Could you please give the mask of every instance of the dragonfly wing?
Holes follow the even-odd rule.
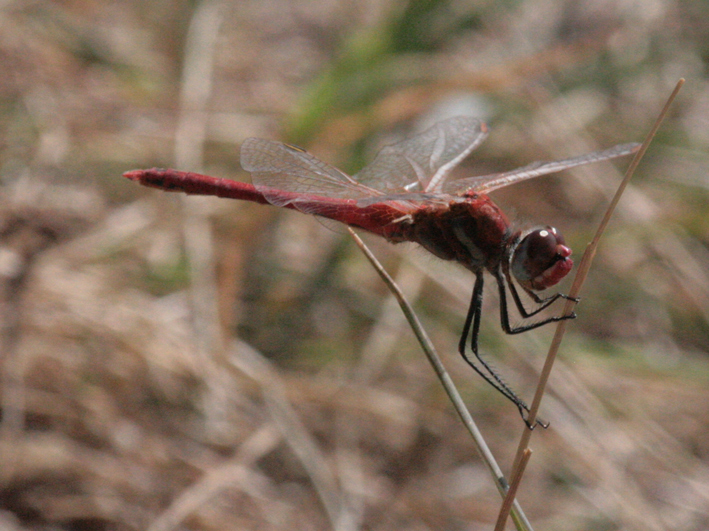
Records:
[[[269,202],[277,206],[283,206],[298,200],[291,194],[279,195],[278,190],[300,194],[334,198],[364,198],[382,194],[360,184],[343,172],[295,146],[258,138],[247,138],[241,146],[241,166],[252,175],[253,184],[257,187],[268,188],[263,194]]]
[[[482,192],[486,193],[519,181],[525,180],[579,166],[611,159],[631,154],[639,150],[640,144],[633,143],[616,146],[606,150],[593,152],[583,155],[563,160],[546,162],[535,162],[526,166],[507,172],[491,174],[467,178],[447,183],[444,189],[447,193],[456,194],[461,194],[467,191]]]
[[[418,135],[382,149],[371,164],[367,166],[354,177],[360,183],[385,193],[406,192],[435,192],[439,191],[449,172],[473,151],[487,136],[487,126],[476,118],[459,116],[440,122]]]

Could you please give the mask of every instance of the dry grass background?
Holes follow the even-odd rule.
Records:
[[[2,413],[0,428],[0,530],[491,529],[500,499],[425,360],[377,277],[349,239],[300,214],[212,198],[187,198],[140,188],[120,177],[124,170],[165,165],[246,180],[238,165],[238,146],[248,135],[293,140],[340,167],[356,171],[381,145],[446,112],[478,113],[491,123],[492,135],[467,168],[469,172],[512,168],[536,160],[567,156],[642,138],[679,76],[688,82],[603,242],[575,322],[571,324],[542,411],[553,426],[533,437],[534,454],[518,498],[537,530],[706,530],[709,526],[708,288],[709,8],[702,0],[473,2],[434,0],[343,2],[327,0],[140,1],[35,1],[0,3],[0,326]],[[368,240],[413,302],[506,472],[523,426],[517,413],[456,358],[455,349],[472,283],[471,274],[405,247]],[[606,164],[497,191],[493,197],[521,219],[555,224],[580,255],[620,174]],[[481,347],[522,394],[529,397],[552,331],[544,329],[508,339],[499,329],[495,295],[489,290]]]

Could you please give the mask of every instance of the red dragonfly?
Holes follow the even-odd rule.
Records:
[[[565,295],[558,293],[543,298],[535,293],[557,284],[572,268],[571,251],[558,230],[549,226],[521,230],[513,226],[487,193],[513,183],[578,166],[632,154],[639,148],[639,144],[626,144],[559,161],[537,162],[511,171],[448,181],[451,171],[488,136],[488,128],[482,121],[470,117],[455,117],[436,124],[425,132],[384,148],[371,163],[354,176],[350,176],[296,146],[258,138],[248,138],[241,147],[241,166],[252,175],[253,184],[167,169],[138,170],[127,172],[124,176],[141,184],[166,190],[246,200],[288,208],[338,221],[382,236],[392,243],[416,242],[441,259],[458,261],[476,275],[472,297],[459,344],[459,351],[468,364],[501,393],[516,404],[525,420],[528,407],[479,354],[478,345],[483,289],[483,273],[485,269],[495,278],[499,290],[501,325],[506,334],[517,334],[559,320],[574,318],[574,314],[551,317],[514,327],[510,323],[506,291],[508,287],[516,307],[523,319],[531,318]],[[536,304],[533,310],[526,310],[514,281]],[[473,357],[466,355],[466,344],[469,337]]]

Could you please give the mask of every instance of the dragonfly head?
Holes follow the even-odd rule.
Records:
[[[572,253],[571,249],[565,245],[564,238],[558,230],[550,226],[533,228],[522,234],[518,244],[514,250],[510,262],[511,273],[523,288],[534,290],[543,290],[556,284],[570,272],[574,262],[569,258]]]

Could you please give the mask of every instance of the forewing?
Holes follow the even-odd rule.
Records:
[[[241,164],[244,170],[251,172],[254,186],[269,188],[263,194],[269,202],[277,206],[283,206],[298,200],[291,195],[279,194],[279,190],[289,192],[333,198],[351,198],[356,199],[381,195],[381,193],[361,185],[345,173],[313,156],[300,148],[278,142],[256,138],[247,138],[241,146]]]
[[[418,135],[382,149],[371,164],[367,166],[353,177],[360,183],[388,194],[414,192],[438,192],[450,171],[472,152],[487,137],[487,126],[479,120],[471,117],[459,116],[440,122]]]
[[[482,192],[487,193],[493,190],[521,181],[579,166],[611,159],[631,154],[639,150],[640,144],[633,143],[616,146],[606,150],[593,152],[583,155],[563,160],[546,162],[535,162],[526,166],[507,172],[491,174],[467,178],[447,183],[443,190],[449,193],[461,194],[467,191]]]

